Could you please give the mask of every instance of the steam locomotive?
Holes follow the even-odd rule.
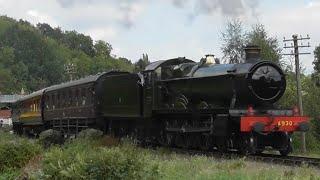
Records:
[[[154,143],[166,146],[175,146],[185,148],[200,148],[206,150],[215,148],[222,152],[233,149],[246,153],[261,153],[267,146],[279,151],[281,155],[286,155],[292,152],[291,139],[292,133],[296,131],[309,131],[308,117],[300,116],[298,108],[288,109],[279,109],[274,105],[282,96],[286,88],[286,81],[284,73],[278,65],[269,61],[260,60],[260,49],[256,46],[246,46],[246,62],[238,64],[219,64],[213,56],[209,55],[197,62],[184,58],[177,58],[153,62],[143,71],[139,73],[133,73],[118,71],[110,71],[78,80],[52,86],[26,96],[17,101],[13,109],[13,121],[14,131],[20,134],[28,134],[37,135],[45,129],[54,129],[60,131],[66,136],[74,135],[86,128],[95,128],[116,137],[131,136],[143,143]]]

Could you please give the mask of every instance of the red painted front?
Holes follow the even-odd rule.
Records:
[[[265,125],[264,132],[278,131],[289,132],[297,131],[299,127],[299,124],[303,122],[308,122],[308,118],[304,116],[242,116],[241,119],[240,128],[241,132],[248,132],[252,131],[254,125],[259,122],[264,124]]]

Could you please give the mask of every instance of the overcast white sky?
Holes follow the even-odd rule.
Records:
[[[141,57],[142,53],[147,53],[152,61],[180,56],[184,56],[197,61],[204,55],[209,53],[221,58],[221,32],[224,28],[227,20],[233,18],[239,18],[243,20],[246,28],[250,28],[254,23],[263,23],[270,35],[278,38],[281,46],[283,37],[290,37],[295,33],[305,36],[309,34],[311,38],[310,43],[312,47],[304,51],[313,52],[315,46],[320,44],[320,0],[230,0],[47,0],[43,1],[37,0],[0,0],[0,14],[19,19],[25,19],[32,23],[45,22],[55,27],[59,26],[64,30],[74,30],[91,36],[96,40],[101,39],[111,43],[114,49],[113,54],[125,57],[135,61]],[[300,57],[306,73],[311,73],[313,69],[312,63],[314,54],[306,55]]]

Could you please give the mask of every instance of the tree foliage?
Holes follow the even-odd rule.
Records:
[[[312,78],[315,83],[319,88],[320,86],[320,45],[316,47],[314,51],[314,62],[313,60],[314,67],[314,73],[312,74]]]
[[[247,44],[251,44],[258,45],[261,49],[261,58],[265,60],[269,60],[274,62],[280,64],[281,55],[281,51],[282,49],[280,48],[276,37],[270,37],[267,32],[263,24],[257,24],[253,26],[251,31],[247,34]]]
[[[320,45],[316,47],[314,51],[314,63],[313,61],[315,73],[320,73]]]
[[[223,44],[221,48],[221,49],[224,55],[223,60],[228,63],[240,63],[244,57],[244,53],[243,49],[245,46],[245,34],[243,28],[242,22],[241,21],[236,19],[228,22],[225,31],[221,33],[222,37]]]
[[[95,54],[97,56],[110,57],[110,54],[113,48],[112,47],[109,43],[108,43],[104,41],[100,40],[96,42],[94,46]]]
[[[143,54],[142,57],[143,58],[141,58],[134,64],[135,68],[134,71],[136,72],[143,71],[146,67],[146,66],[150,64],[150,63],[149,59],[148,54]]]
[[[97,73],[114,69],[129,71],[133,71],[134,67],[130,60],[123,58],[116,58],[111,55],[112,47],[109,43],[101,40],[94,42],[91,37],[74,31],[64,31],[59,28],[53,28],[48,24],[44,23],[33,26],[29,22],[21,20],[17,21],[11,18],[4,16],[0,16],[0,92],[9,94],[14,93],[19,93],[22,88],[29,92],[35,91],[42,88],[68,80],[68,76],[65,70],[65,65],[71,63],[75,65],[75,78],[78,78]]]
[[[264,25],[260,24],[255,24],[250,30],[246,32],[241,21],[239,20],[233,20],[228,22],[225,30],[222,34],[222,39],[223,43],[221,48],[223,53],[223,58],[226,63],[238,63],[242,62],[243,58],[245,58],[244,47],[247,45],[258,45],[261,49],[261,58],[265,60],[269,60],[280,64],[281,54],[281,49],[276,38],[269,35],[265,29]]]

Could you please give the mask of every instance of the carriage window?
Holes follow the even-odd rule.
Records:
[[[69,91],[65,91],[64,96],[65,94],[64,99],[64,107],[68,107],[69,105]]]
[[[87,90],[87,104],[89,104],[90,106],[92,97],[92,92],[90,87],[88,87]]]
[[[63,91],[61,95],[61,100],[60,98],[61,103],[61,107],[65,107],[66,102],[66,98],[64,97],[66,97],[66,93]]]
[[[70,88],[68,95],[68,104],[69,106],[73,106],[73,92]]]
[[[58,92],[57,97],[57,102],[56,100],[57,108],[59,108],[61,107],[61,92]]]
[[[37,110],[39,113],[40,107],[40,99],[38,99],[37,102]]]
[[[56,99],[56,94],[52,94],[51,96],[52,100],[52,109],[54,110],[55,109],[57,100]]]
[[[82,88],[81,93],[81,97],[82,101],[81,105],[82,103],[82,106],[86,105],[86,89],[84,88]]]
[[[75,98],[76,107],[77,106],[79,106],[80,102],[79,104],[80,98],[80,89],[76,89]]]
[[[36,99],[34,102],[34,111],[37,112],[38,110],[38,101]]]
[[[49,104],[50,106],[49,102],[50,104],[50,96],[46,96],[45,101],[45,108],[48,109],[49,109]]]
[[[53,107],[53,96],[51,95],[49,95],[49,109],[52,109]]]

